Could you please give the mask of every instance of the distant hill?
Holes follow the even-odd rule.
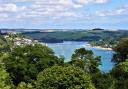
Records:
[[[103,31],[105,29],[97,28],[95,28],[91,30],[95,31]]]
[[[38,31],[28,32],[23,32],[22,34],[26,37],[27,37],[37,40],[45,42],[52,43],[67,41],[98,41],[104,39],[109,39],[107,38],[115,39],[115,40],[120,38],[123,37],[127,37],[128,35],[128,31],[126,30],[111,31],[107,30],[100,30],[96,31],[90,30],[85,30],[81,31],[56,31],[42,32]]]

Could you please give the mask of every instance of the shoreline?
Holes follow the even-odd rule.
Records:
[[[112,48],[106,48],[99,46],[92,46],[92,45],[88,43],[88,44],[85,45],[88,47],[95,48],[104,50],[108,50],[112,51]]]
[[[99,46],[93,46],[87,42],[88,43],[85,43],[86,48],[87,47],[99,49],[103,50],[107,50],[110,51],[108,50],[112,51],[112,48],[106,48]],[[62,42],[56,42],[50,44],[59,43],[68,42],[68,41],[64,41]],[[72,41],[75,42],[83,42],[81,41]],[[45,43],[47,45],[49,43],[46,42],[42,42]],[[71,41],[69,41],[69,42],[70,42]]]

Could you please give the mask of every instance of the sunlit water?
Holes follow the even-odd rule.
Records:
[[[66,63],[68,61],[70,61],[71,57],[71,56],[74,52],[74,50],[80,48],[84,47],[85,48],[93,51],[95,56],[101,56],[102,65],[99,66],[100,70],[104,72],[107,72],[111,70],[114,64],[111,62],[112,57],[113,53],[113,51],[100,49],[96,48],[89,47],[85,44],[87,44],[87,42],[78,42],[70,41],[66,41],[62,43],[47,43],[48,46],[53,49],[53,50],[57,56],[63,55],[65,58]]]

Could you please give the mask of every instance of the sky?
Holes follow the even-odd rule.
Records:
[[[0,0],[0,28],[19,28],[38,29],[90,29],[95,28],[114,29],[128,29],[128,0]]]

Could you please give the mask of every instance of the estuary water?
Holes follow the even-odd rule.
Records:
[[[94,56],[101,56],[101,59],[102,65],[99,66],[100,70],[104,72],[106,72],[110,71],[113,67],[114,63],[111,62],[112,57],[113,53],[113,51],[109,50],[105,50],[98,48],[89,47],[87,44],[89,43],[85,42],[81,42],[69,41],[65,41],[62,43],[47,43],[48,47],[50,47],[52,50],[53,48],[53,50],[57,56],[63,55],[65,58],[65,62],[66,62],[70,61],[72,53],[73,54],[75,50],[76,49],[81,48],[83,47],[89,50],[92,50],[94,52]]]

